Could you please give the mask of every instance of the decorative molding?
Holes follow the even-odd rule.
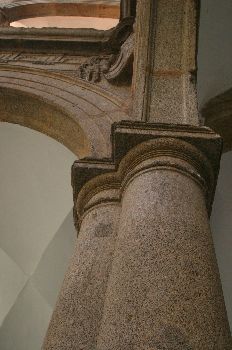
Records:
[[[40,29],[36,28],[18,28],[10,27],[6,28],[0,27],[0,51],[8,52],[17,51],[21,51],[29,53],[40,53],[51,54],[55,52],[64,54],[85,56],[90,57],[101,55],[105,56],[106,55],[116,54],[119,52],[122,45],[132,33],[133,29],[134,18],[132,17],[122,19],[116,27],[108,30],[84,29],[45,28]]]
[[[77,66],[79,66],[85,62],[86,57],[77,55],[61,54],[38,53],[13,52],[5,52],[1,51],[0,54],[0,64],[2,63],[26,65],[30,64],[33,65],[52,66],[56,65],[59,67],[65,67],[66,70],[69,65],[71,70],[75,71]],[[61,72],[64,69],[60,68]]]
[[[80,158],[89,155],[96,157],[104,157],[110,155],[110,131],[112,123],[116,121],[129,118],[124,101],[118,96],[96,85],[80,79],[76,79],[48,71],[2,64],[0,71],[0,90],[1,110],[0,121],[15,123],[37,130],[50,136],[62,143]]]
[[[133,32],[124,43],[121,47],[121,48],[120,52],[116,59],[110,61],[113,62],[110,66],[106,73],[105,71],[104,77],[109,81],[113,81],[118,79],[123,75],[132,77],[132,70],[134,54],[134,40],[135,36]]]
[[[82,79],[92,82],[97,83],[95,82],[100,82],[103,75],[109,71],[111,65],[111,61],[114,61],[114,55],[110,55],[112,56],[104,56],[92,57],[86,62],[80,66],[77,72],[77,76]]]
[[[32,53],[55,53],[53,52],[75,55],[91,56],[105,54],[110,54],[115,52],[116,48],[112,47],[110,42],[114,29],[109,30],[81,29],[46,28],[39,29],[35,28],[24,28],[4,27],[0,27],[0,51],[10,52],[15,51],[20,51]]]

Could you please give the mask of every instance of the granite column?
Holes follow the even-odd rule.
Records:
[[[148,125],[139,123],[131,125],[124,123],[116,127],[114,141],[116,162],[121,158],[118,169],[118,175],[121,180],[122,211],[111,274],[107,289],[103,318],[97,344],[97,350],[123,350],[160,349],[181,350],[185,349],[198,350],[214,349],[221,350],[231,349],[232,345],[218,269],[209,224],[209,218],[216,182],[221,149],[221,139],[209,129],[186,126]]]
[[[82,188],[86,179],[96,174],[108,172],[112,167],[106,164],[97,164],[96,167],[91,169],[92,164],[80,161],[74,163],[72,174],[74,193],[74,215],[79,233],[74,253],[64,280],[56,306],[50,323],[44,343],[43,349],[76,350],[89,350],[96,349],[96,341],[102,316],[105,294],[109,275],[111,268],[111,264],[120,212],[120,208],[118,194],[118,190],[112,180],[103,175],[92,181]]]

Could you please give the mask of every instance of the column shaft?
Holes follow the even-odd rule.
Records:
[[[155,158],[150,160],[150,166],[144,163],[143,170],[134,175],[127,183],[122,196],[122,208],[120,224],[110,280],[108,286],[100,335],[99,334],[97,350],[148,350],[153,349],[184,350],[207,350],[211,349],[230,350],[232,346],[217,264],[210,229],[204,190],[198,179],[200,175],[192,176],[196,171],[185,161],[164,156],[157,166]],[[183,167],[189,168],[187,172],[183,171]]]
[[[64,280],[63,284],[45,340],[43,348],[47,350],[53,349],[92,350],[96,348],[96,337],[100,324],[108,278],[111,267],[111,263],[117,229],[116,229],[119,219],[119,205],[115,201],[101,204],[95,206],[86,213],[82,222],[74,254]]]

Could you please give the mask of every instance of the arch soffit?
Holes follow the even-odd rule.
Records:
[[[1,104],[0,121],[15,123],[37,130],[52,137],[63,144],[80,158],[88,156],[95,157],[108,157],[111,150],[110,137],[111,123],[122,120],[129,119],[128,114],[123,109],[123,101],[119,98],[94,84],[78,79],[67,78],[60,74],[19,67],[21,68],[1,65],[0,76],[0,94]]]
[[[213,129],[217,133],[222,136],[224,142],[224,146],[223,150],[226,152],[232,150],[232,88],[228,90],[211,99],[203,108],[201,112],[206,125]]]

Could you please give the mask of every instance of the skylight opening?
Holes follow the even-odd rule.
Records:
[[[44,17],[38,17],[22,19],[17,21],[11,22],[10,25],[12,27],[35,28],[66,28],[91,28],[101,30],[107,30],[114,27],[119,23],[119,19],[107,18],[87,17],[75,16],[48,16]]]

